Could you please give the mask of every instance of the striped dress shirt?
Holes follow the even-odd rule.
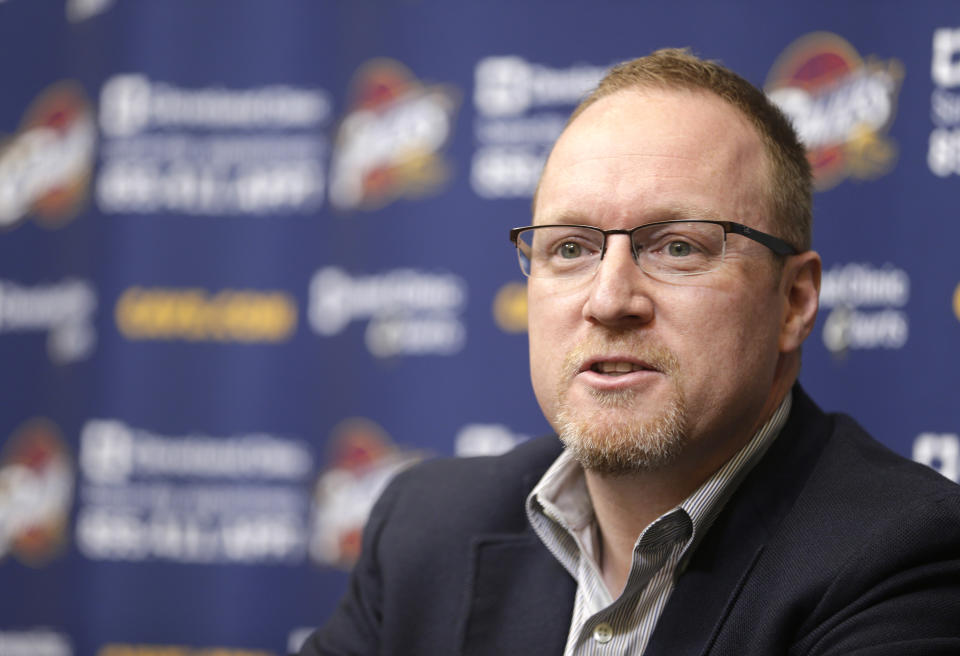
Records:
[[[624,590],[617,599],[613,599],[603,580],[597,560],[599,538],[593,508],[582,469],[565,450],[550,467],[529,495],[526,508],[530,524],[547,548],[577,581],[577,589],[565,656],[643,654],[662,611],[686,562],[744,476],[761,457],[780,431],[790,411],[792,395],[788,393],[771,418],[737,453],[677,507],[663,514],[644,529],[635,544],[630,572]]]

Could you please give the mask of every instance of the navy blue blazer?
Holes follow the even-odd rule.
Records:
[[[797,386],[792,411],[780,435],[728,502],[681,574],[651,639],[645,656],[897,655],[960,654],[960,488],[927,468],[908,461],[877,443],[847,416],[823,414]],[[556,437],[529,441],[504,456],[430,461],[398,476],[377,502],[364,533],[363,553],[337,611],[305,644],[302,654],[491,655],[564,653],[576,584],[541,543],[527,523],[524,499],[561,450]]]

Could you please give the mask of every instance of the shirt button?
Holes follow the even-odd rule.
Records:
[[[607,623],[601,623],[594,628],[593,637],[598,643],[605,644],[611,640],[613,636],[613,628]]]

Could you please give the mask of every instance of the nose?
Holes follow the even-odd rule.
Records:
[[[646,274],[640,270],[634,258],[628,235],[615,234],[607,236],[607,246],[606,251],[590,284],[589,294],[583,307],[583,316],[588,321],[616,328],[639,323],[648,323],[653,317],[653,302],[649,294],[649,286],[652,282]]]

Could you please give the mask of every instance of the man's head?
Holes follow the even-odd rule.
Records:
[[[640,270],[627,234],[611,234],[595,273],[575,278],[531,277],[528,285],[531,370],[534,389],[544,413],[586,467],[602,472],[619,473],[672,466],[711,470],[728,458],[768,417],[797,376],[800,344],[813,327],[819,288],[819,257],[810,251],[783,258],[759,243],[736,233],[727,235],[722,264],[704,275],[651,275]],[[770,138],[728,93],[669,76],[636,79],[625,70],[647,70],[648,59],[619,66],[579,108],[555,146],[543,173],[534,207],[534,224],[585,224],[608,230],[626,230],[651,222],[677,219],[731,221],[785,238],[803,251],[809,240],[809,219],[800,230],[785,230],[772,191],[786,171],[796,169],[795,189],[806,189],[805,206],[809,215],[809,169],[797,164],[782,167],[771,154]],[[665,257],[687,257],[700,247],[668,235]],[[690,68],[697,61],[679,50],[652,54]],[[567,243],[559,258],[579,257],[586,245]],[[702,63],[716,77],[736,77],[716,65]],[[725,82],[721,89],[748,83]]]

